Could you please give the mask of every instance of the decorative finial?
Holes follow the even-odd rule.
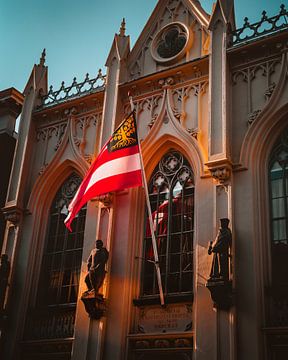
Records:
[[[125,36],[125,32],[126,28],[125,29],[126,22],[125,24],[125,19],[124,17],[121,23],[121,26],[119,31],[119,35],[121,36]]]
[[[45,62],[46,53],[46,49],[44,48],[41,55],[40,62],[39,64],[43,66],[44,66]]]

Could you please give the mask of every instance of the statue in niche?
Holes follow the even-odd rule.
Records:
[[[211,270],[210,275],[210,280],[222,280],[228,283],[229,279],[229,250],[231,246],[232,242],[232,236],[231,231],[228,227],[229,223],[229,219],[225,218],[219,220],[221,224],[216,238],[214,242],[210,242],[210,245],[208,251],[209,256],[213,253],[213,258]]]
[[[109,254],[107,250],[103,245],[103,241],[99,239],[95,243],[95,248],[91,252],[87,261],[88,273],[85,278],[85,282],[87,286],[89,293],[94,291],[95,295],[99,294],[99,290],[103,283],[106,273],[105,267],[108,260]]]
[[[0,311],[1,313],[4,309],[5,301],[6,290],[8,285],[8,281],[10,270],[10,263],[8,259],[8,255],[7,254],[3,254],[1,255],[0,274]]]

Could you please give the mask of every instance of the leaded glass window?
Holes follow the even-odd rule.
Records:
[[[187,39],[187,34],[182,31],[180,31],[179,27],[174,26],[174,27],[169,28],[165,33],[163,37],[159,42],[157,49],[159,56],[165,59],[170,58],[178,54],[184,47],[186,43]]]
[[[274,151],[271,159],[269,172],[270,176],[270,199],[271,204],[270,208],[271,216],[271,230],[272,240],[271,244],[272,256],[272,262],[273,282],[284,284],[284,283],[288,284],[288,269],[287,265],[288,253],[288,130],[282,136]]]
[[[178,152],[172,150],[163,157],[154,171],[149,184],[149,195],[152,211],[152,215],[158,250],[163,289],[165,294],[170,294],[191,293],[193,286],[193,246],[194,224],[194,183],[192,170],[187,160]],[[159,293],[155,272],[154,258],[152,246],[152,240],[148,217],[146,214],[144,241],[144,252],[142,282],[142,296],[155,295]]]
[[[64,224],[64,220],[68,213],[68,206],[81,182],[81,178],[77,175],[74,172],[65,182],[58,191],[51,206],[50,211],[49,227],[47,236],[45,252],[43,257],[41,283],[40,285],[39,300],[41,304],[45,303],[50,305],[76,303],[78,291],[81,263],[85,222],[86,208],[82,208],[75,219],[72,224],[72,230],[71,234],[66,228]]]

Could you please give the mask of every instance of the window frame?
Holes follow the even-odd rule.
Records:
[[[45,242],[41,260],[40,279],[37,290],[36,307],[47,307],[76,306],[79,289],[79,285],[82,261],[84,234],[85,230],[86,212],[86,205],[81,209],[77,215],[72,225],[72,232],[70,233],[66,228],[63,221],[68,214],[68,206],[82,180],[79,175],[73,172],[61,185],[54,197],[48,212],[48,219],[45,237]],[[60,257],[60,264],[58,269],[59,275],[57,280],[55,302],[49,301],[49,293],[48,284],[52,282],[52,272],[57,270],[57,268],[48,269],[49,261],[51,266],[55,265],[56,257]],[[61,301],[61,291],[68,287],[68,293],[65,301]],[[68,261],[69,254],[72,254],[72,263],[70,269],[65,267],[65,261]],[[64,278],[66,270],[70,270],[69,284],[64,282]],[[57,246],[60,236],[63,237],[62,245],[59,250]],[[69,241],[78,242],[77,246],[69,248]],[[56,218],[56,228],[53,235],[52,227],[54,218]],[[69,301],[74,286],[75,294],[73,301]],[[58,210],[54,210],[57,202],[62,202],[59,206]],[[77,280],[74,284],[71,283],[76,274]],[[69,189],[69,181],[72,185],[73,191]],[[62,233],[57,231],[62,227]],[[47,290],[42,284],[47,284]],[[55,242],[52,245],[51,240]],[[79,220],[82,220],[81,225]]]
[[[269,212],[270,234],[270,246],[269,244],[271,255],[271,269],[272,286],[279,285],[284,287],[288,286],[288,280],[285,282],[281,282],[278,277],[275,264],[275,252],[277,251],[276,246],[286,245],[288,248],[288,157],[283,161],[283,165],[281,165],[281,153],[286,152],[288,155],[288,131],[287,131],[279,138],[274,146],[270,156],[268,171],[269,191]],[[273,166],[277,163],[281,166],[282,176],[278,179],[281,179],[281,184],[283,195],[277,197],[273,197],[273,190],[272,185],[274,180],[276,180],[272,178],[272,172]],[[275,241],[275,237],[274,224],[276,220],[281,220],[285,221],[286,239],[279,239]],[[273,211],[273,200],[278,200],[283,198],[283,202],[284,216],[274,216]]]
[[[167,303],[174,303],[184,301],[193,301],[194,271],[194,252],[195,224],[195,209],[194,205],[195,199],[195,186],[193,170],[187,159],[177,150],[171,149],[164,154],[158,163],[153,172],[148,185],[149,191],[149,197],[153,213],[157,210],[155,216],[157,226],[156,239],[159,240],[159,208],[168,199],[167,220],[167,230],[166,234],[162,234],[166,241],[166,248],[164,256],[161,253],[158,246],[158,252],[165,299]],[[155,273],[155,266],[151,264],[154,268],[152,273],[153,281],[153,290],[151,294],[147,294],[144,289],[146,264],[148,260],[147,255],[147,244],[149,237],[147,234],[147,228],[148,220],[146,207],[144,226],[144,231],[142,252],[143,254],[142,260],[141,275],[140,298],[135,302],[140,305],[143,303],[155,303],[155,299],[159,299],[159,293]],[[169,156],[177,154],[180,165],[176,171],[167,175],[167,169],[163,164]],[[191,269],[186,273],[192,278],[186,283],[191,284],[185,292],[184,287],[184,283],[183,279],[186,274],[182,268],[182,264],[185,253],[191,260]],[[181,212],[173,210],[174,200],[179,197],[173,196],[177,185],[179,190],[179,183],[183,187],[179,193],[181,194]],[[178,276],[179,280],[175,282],[178,287],[178,291],[170,291],[169,280],[170,275]],[[178,270],[173,272],[171,270],[172,255],[179,256],[179,262]],[[152,190],[155,185],[155,179],[159,175],[164,176],[165,179],[156,192]],[[180,230],[175,231],[172,220],[179,216],[180,218]],[[179,251],[172,251],[173,240],[178,236],[179,240]],[[184,229],[184,219],[190,215],[191,229]],[[186,176],[185,171],[187,172],[187,179],[180,183],[179,182],[180,174]],[[161,265],[161,257],[165,258],[165,271]],[[162,185],[168,187],[168,192],[161,192]],[[187,252],[183,251],[186,241],[188,246]],[[186,210],[190,207],[190,212],[183,211],[186,205]],[[151,197],[154,198],[151,202]]]

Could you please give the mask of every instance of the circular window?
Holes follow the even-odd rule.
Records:
[[[157,62],[162,63],[172,63],[176,61],[184,55],[188,47],[191,46],[192,37],[188,28],[183,24],[179,22],[174,22],[167,25],[159,31],[152,42],[151,51],[152,56]]]

